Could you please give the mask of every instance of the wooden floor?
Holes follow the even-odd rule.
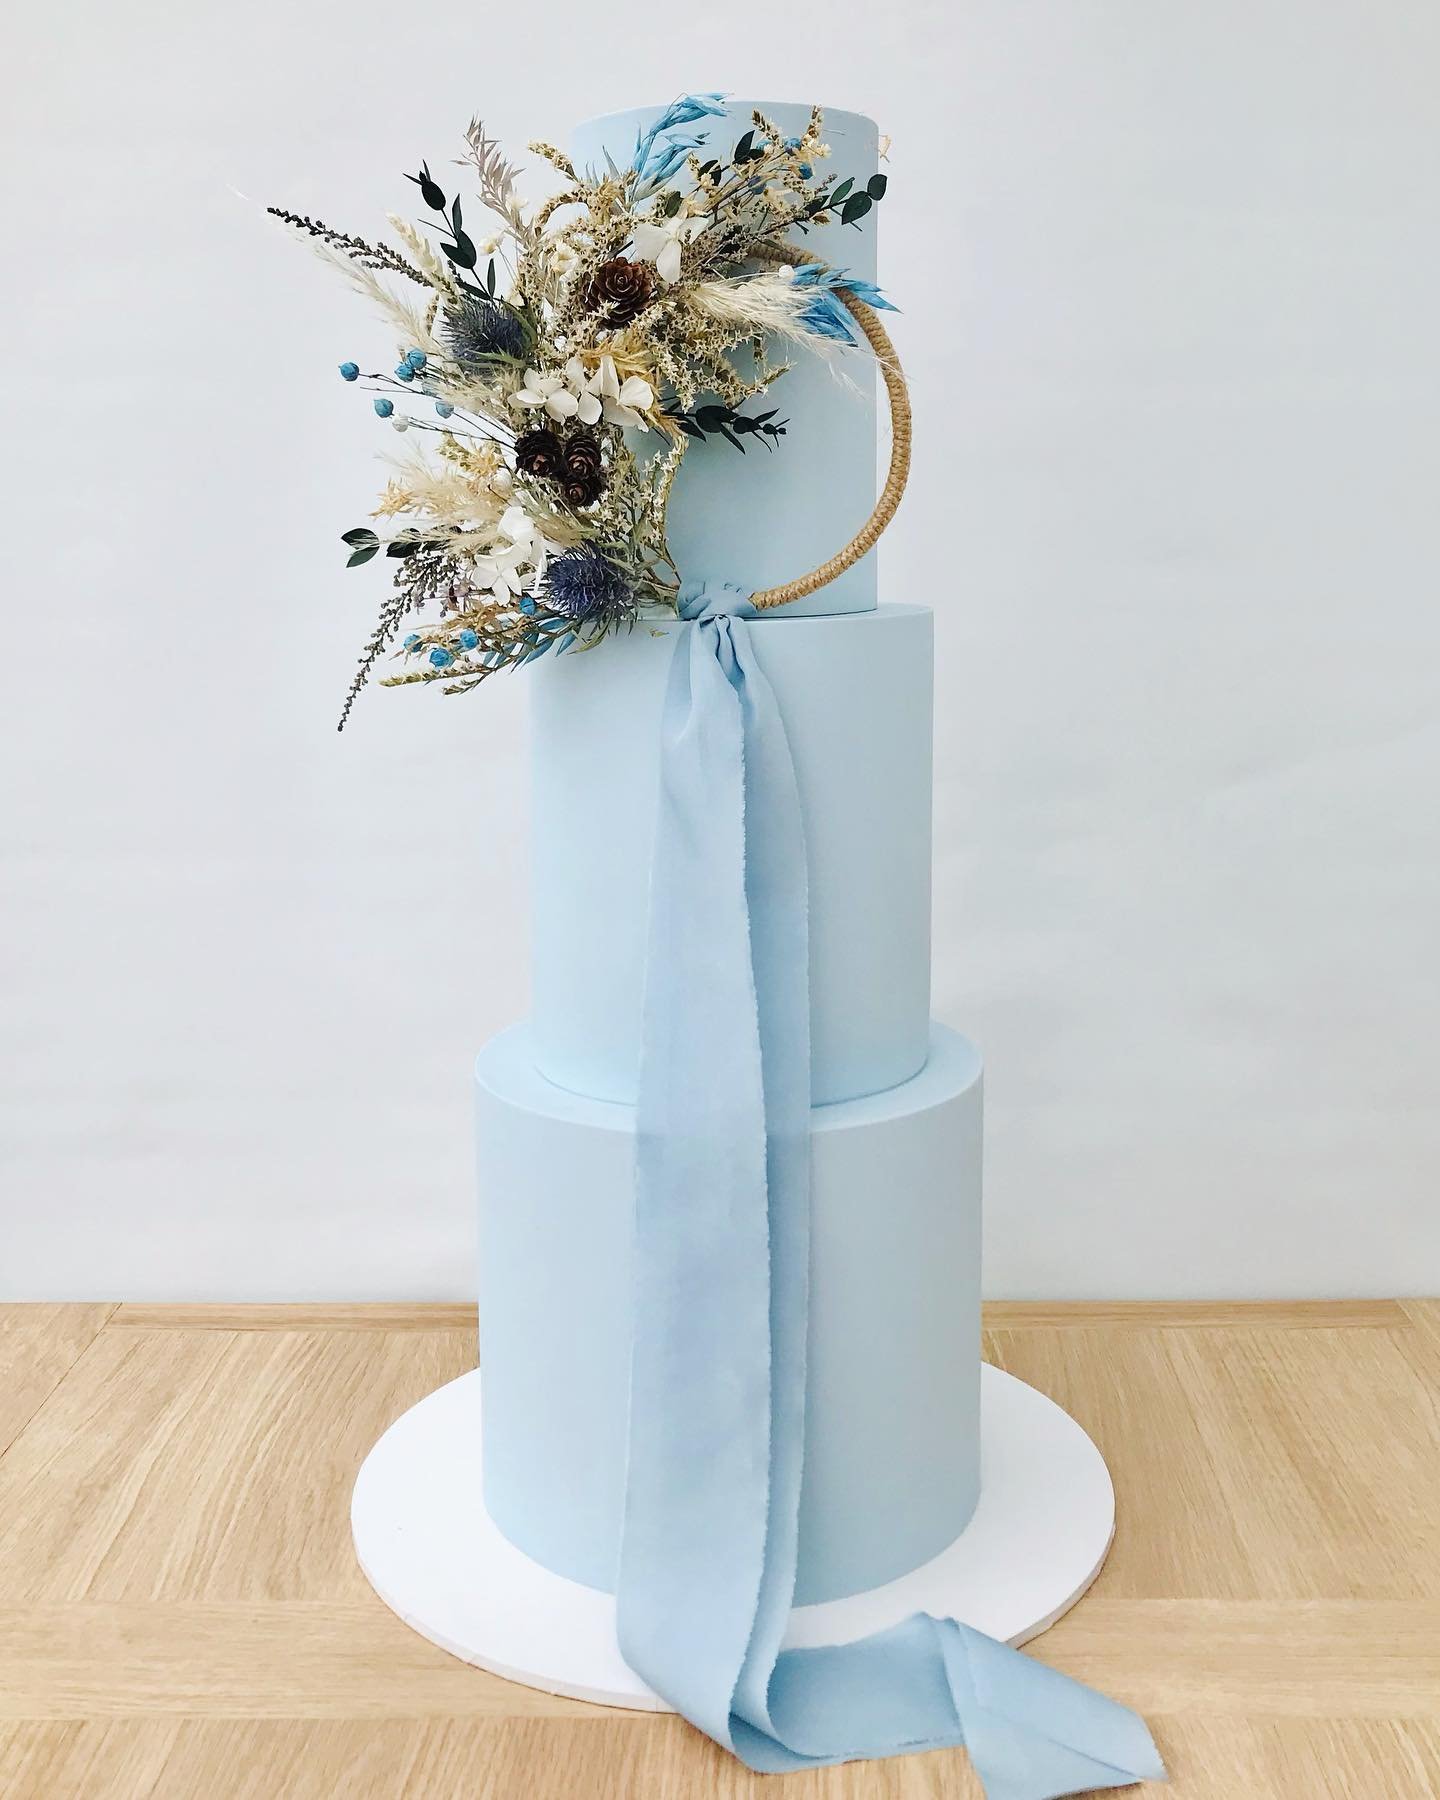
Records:
[[[283,1308],[104,1306],[0,1307],[0,1795],[6,1800],[618,1800],[977,1800],[961,1751],[775,1779],[752,1777],[675,1719],[615,1713],[542,1696],[467,1668],[412,1634],[372,1596],[350,1558],[348,1492],[364,1453],[396,1414],[475,1361],[468,1309],[374,1306]],[[996,1306],[989,1311],[988,1356],[1069,1407],[1104,1449],[1121,1503],[1117,1547],[1091,1596],[1031,1651],[1143,1710],[1173,1771],[1172,1800],[1435,1800],[1440,1783],[1440,1303],[1369,1302],[1302,1306]]]

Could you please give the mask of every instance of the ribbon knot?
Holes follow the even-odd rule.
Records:
[[[756,1770],[777,1772],[964,1743],[990,1800],[1043,1800],[1165,1775],[1147,1728],[1133,1712],[957,1621],[920,1614],[858,1643],[808,1650],[781,1650],[795,1584],[804,1417],[810,1253],[808,903],[803,819],[790,748],[774,694],[754,654],[749,595],[728,583],[685,583],[677,603],[694,628],[677,634],[662,714],[661,790],[652,876],[637,1132],[629,1455],[617,1597],[617,1629],[626,1662],[685,1717]]]
[[[753,619],[760,615],[752,604],[749,592],[740,586],[724,582],[691,580],[682,584],[677,595],[677,610],[681,618],[690,621],[705,621],[729,616]]]

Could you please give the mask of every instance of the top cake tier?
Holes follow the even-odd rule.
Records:
[[[785,583],[819,566],[841,548],[868,518],[876,496],[876,388],[873,361],[865,351],[844,354],[844,381],[818,358],[795,350],[787,374],[751,409],[776,407],[788,426],[778,448],[768,455],[756,440],[743,456],[720,437],[690,444],[670,501],[669,543],[683,577],[734,582],[752,591]],[[604,170],[607,155],[621,168],[628,166],[639,135],[664,108],[648,107],[602,115],[578,126],[569,147],[577,165]],[[855,113],[825,110],[824,139],[832,151],[826,169],[862,187],[878,168],[878,132],[874,122]],[[801,136],[810,119],[810,104],[736,100],[727,103],[726,118],[701,120],[693,132],[707,135],[707,152],[726,155],[761,111],[785,135]],[[877,280],[874,209],[856,227],[832,222],[795,237],[798,245],[870,282]],[[792,615],[872,611],[878,602],[873,551],[819,592],[786,608]]]

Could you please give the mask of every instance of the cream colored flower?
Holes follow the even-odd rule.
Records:
[[[630,429],[648,429],[644,415],[655,405],[655,395],[650,383],[639,376],[630,376],[621,384],[613,358],[607,354],[602,356],[596,372],[590,382],[591,392],[598,396],[606,421]]]
[[[475,583],[499,603],[506,603],[519,596],[543,576],[547,554],[545,541],[524,509],[515,505],[508,508],[499,521],[497,541],[487,553],[474,559]]]
[[[632,234],[631,245],[635,258],[653,263],[661,280],[672,285],[680,276],[683,246],[692,242],[708,228],[711,222],[709,215],[684,215],[637,225]]]
[[[576,416],[578,409],[577,397],[567,384],[564,376],[558,373],[545,372],[533,367],[526,370],[522,386],[510,398],[510,405],[526,408],[542,409],[552,418],[559,421]]]

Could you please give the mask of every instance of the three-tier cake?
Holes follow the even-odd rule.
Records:
[[[922,1609],[961,1617],[1013,1643],[1045,1627],[1092,1579],[1109,1543],[1114,1503],[1104,1465],[1081,1430],[1041,1395],[980,1365],[981,1060],[973,1044],[930,1017],[933,618],[924,605],[878,601],[872,554],[811,595],[751,621],[748,638],[778,704],[798,785],[809,890],[811,1256],[796,1606],[787,1643],[824,1644],[855,1638]],[[468,1659],[542,1687],[630,1706],[664,1705],[619,1658],[613,1612],[626,1499],[637,1129],[648,915],[667,675],[679,640],[699,627],[658,609],[579,654],[543,657],[531,669],[533,801],[532,1015],[481,1050],[475,1072],[480,1233],[480,1368],[401,1418],[366,1463],[355,1497],[356,1547],[377,1590],[418,1629]],[[776,453],[709,440],[690,446],[670,503],[669,539],[682,576],[760,589],[820,565],[869,513],[876,491],[875,379],[869,358],[848,362],[845,379],[801,357],[775,388],[787,434]],[[622,168],[659,108],[593,119],[574,136],[576,166]],[[804,243],[865,284],[876,277],[873,217],[815,226]],[[837,161],[862,184],[878,168],[877,128],[866,118],[827,111],[824,131]],[[759,113],[799,137],[810,109],[737,100],[714,129],[728,143]]]

